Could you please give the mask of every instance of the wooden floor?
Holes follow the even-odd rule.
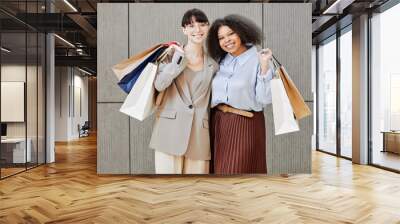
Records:
[[[25,171],[27,169],[24,167],[22,168],[1,168],[1,176],[2,178],[5,177],[21,172]]]
[[[313,175],[295,175],[288,178],[259,176],[223,177],[166,177],[96,176],[96,139],[91,137],[67,144],[57,144],[56,156],[57,163],[37,168],[0,181],[0,223],[134,223],[294,223],[366,223],[377,224],[400,223],[400,175],[368,166],[352,165],[350,161],[317,152],[313,152]]]
[[[382,152],[379,150],[375,150],[373,156],[373,160],[374,164],[375,164],[390,168],[397,170],[400,170],[400,154],[398,154],[390,152]]]

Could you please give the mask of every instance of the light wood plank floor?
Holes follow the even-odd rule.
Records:
[[[313,175],[295,175],[288,178],[259,176],[221,177],[157,177],[135,176],[97,176],[96,171],[96,138],[91,137],[66,144],[57,144],[56,163],[40,167],[4,180],[0,181],[0,223],[156,223],[308,223],[366,223],[377,224],[400,223],[400,175],[372,167],[355,165],[348,161],[318,152],[313,152]]]
[[[5,177],[21,172],[26,170],[24,166],[23,168],[1,168],[1,176],[2,178]]]

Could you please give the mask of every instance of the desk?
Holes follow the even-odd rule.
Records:
[[[382,152],[390,152],[400,154],[400,131],[383,131],[380,133],[383,133],[383,148]]]
[[[31,162],[31,145],[32,143],[30,138],[27,138],[27,143],[26,152],[25,149],[25,138],[8,138],[4,139],[1,139],[1,146],[2,144],[1,153],[2,159],[4,159],[9,163],[20,163]],[[27,157],[27,161],[25,160]]]

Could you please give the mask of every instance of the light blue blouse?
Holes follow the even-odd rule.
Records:
[[[212,82],[212,93],[211,108],[221,103],[229,105],[235,108],[250,111],[250,110],[257,111],[262,111],[264,107],[272,102],[270,86],[270,82],[273,77],[273,69],[270,64],[267,74],[261,75],[261,70],[259,61],[257,48],[255,46],[251,46],[248,50],[236,57],[230,54],[226,54],[224,58],[220,63],[219,71],[216,74]]]

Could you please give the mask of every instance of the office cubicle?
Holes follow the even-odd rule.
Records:
[[[0,66],[0,83],[1,96],[0,99],[0,117],[2,133],[0,148],[0,179],[4,178],[37,166],[45,162],[45,56],[45,34],[10,15],[3,11],[0,11],[0,20],[5,22],[0,22],[0,43],[1,47]],[[34,13],[40,10],[40,1],[30,3],[20,2],[18,6],[22,12]]]

